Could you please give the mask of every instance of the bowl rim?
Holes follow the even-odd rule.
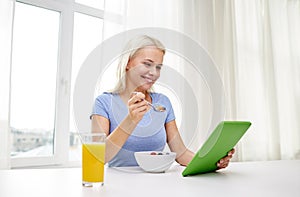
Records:
[[[135,154],[133,155],[138,155],[153,156],[167,156],[176,155],[176,152],[166,151],[138,151],[133,153]],[[154,155],[148,154],[153,152],[158,153],[162,153],[162,155],[157,155],[159,154]]]
[[[139,151],[134,153],[135,158],[137,163],[140,168],[147,172],[158,173],[164,172],[169,169],[176,160],[176,152],[164,151]],[[161,153],[168,153],[170,154],[165,154],[159,155],[157,154],[153,155],[149,154],[152,152]],[[159,161],[158,163],[156,162]]]

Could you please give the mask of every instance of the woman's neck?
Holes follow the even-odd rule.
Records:
[[[131,98],[133,93],[136,92],[140,92],[144,94],[145,96],[145,100],[149,101],[147,102],[152,102],[152,100],[150,94],[146,91],[141,91],[137,89],[131,90],[127,89],[125,90],[120,93],[120,97],[125,101],[127,101]]]

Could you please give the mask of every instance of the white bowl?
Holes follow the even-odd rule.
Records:
[[[134,155],[138,164],[144,171],[149,172],[156,172],[154,173],[164,172],[168,169],[169,169],[172,164],[175,160],[176,156],[176,153],[174,152],[170,152],[152,151],[145,151],[141,152],[135,152]]]

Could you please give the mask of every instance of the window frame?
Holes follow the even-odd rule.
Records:
[[[38,156],[14,158],[10,158],[11,162],[11,168],[46,166],[52,165],[67,166],[74,165],[74,162],[69,162],[69,143],[70,125],[69,126],[70,115],[71,80],[72,68],[73,35],[74,13],[77,12],[102,19],[104,19],[104,11],[76,3],[72,0],[62,0],[58,1],[52,0],[17,0],[16,2],[26,4],[59,12],[60,14],[58,48],[56,86],[55,116],[54,137],[54,148],[52,156]],[[78,161],[75,165],[78,165]]]

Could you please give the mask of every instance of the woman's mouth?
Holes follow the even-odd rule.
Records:
[[[145,80],[146,80],[147,83],[155,83],[153,82],[156,81],[151,78],[144,76],[140,76]]]

